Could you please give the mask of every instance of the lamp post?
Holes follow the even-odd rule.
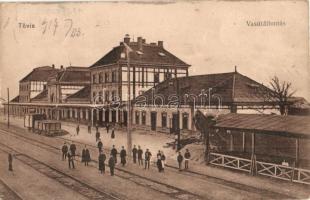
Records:
[[[180,128],[180,109],[179,111],[181,100],[180,102],[179,86],[179,81],[177,75],[176,77],[176,89],[178,101],[177,110],[177,150],[178,152],[181,148],[180,143],[180,133],[181,135]]]

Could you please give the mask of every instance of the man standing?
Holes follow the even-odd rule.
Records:
[[[163,151],[161,151],[161,155],[162,167],[162,171],[164,172],[165,165],[166,159],[166,158]]]
[[[96,126],[96,132],[99,132],[99,128],[97,123]]]
[[[115,147],[115,145],[113,145],[113,148],[111,150],[111,154],[113,157],[115,163],[117,163],[117,153],[118,153]]]
[[[96,143],[100,138],[100,133],[97,129],[96,133],[95,137],[96,135]]]
[[[8,156],[9,170],[9,171],[13,171],[12,163],[13,161],[13,157],[11,153],[9,153]]]
[[[99,141],[97,145],[99,152],[99,154],[102,150],[103,144],[99,138]]]
[[[138,151],[136,147],[136,146],[135,144],[133,150],[132,148],[133,159],[133,163],[136,163],[136,159],[137,151]]]
[[[122,146],[122,151],[121,149],[120,154],[121,162],[122,166],[125,166],[126,162],[126,156],[127,154],[125,148],[124,150],[124,146]]]
[[[70,146],[70,152],[73,160],[75,158],[76,146],[72,141],[72,144]]]
[[[177,158],[179,169],[180,172],[181,170],[183,159],[183,157],[180,151],[179,152]]]
[[[115,176],[114,175],[115,162],[114,157],[111,153],[109,160],[109,164],[110,172],[111,176]]]
[[[185,161],[185,169],[188,169],[188,166],[189,160],[191,156],[191,155],[188,149],[186,149],[186,151],[184,155]]]
[[[66,160],[66,158],[68,151],[68,147],[66,143],[66,141],[62,147],[62,160]]]
[[[79,125],[79,123],[76,128],[76,134],[79,135],[80,128]]]
[[[68,159],[69,169],[71,169],[71,168],[75,169],[73,156],[71,152],[69,150],[67,157],[68,155]]]
[[[150,165],[151,156],[152,156],[151,152],[149,152],[149,149],[146,149],[145,156],[145,169],[149,169]]]
[[[99,171],[102,173],[100,174],[105,173],[105,165],[106,155],[102,152],[100,152],[98,160],[99,167]]]
[[[139,166],[142,165],[143,167],[143,162],[142,157],[143,151],[139,145],[138,147],[138,152],[137,150],[138,156],[138,160]]]
[[[111,139],[114,139],[115,137],[115,132],[114,127],[112,128]]]

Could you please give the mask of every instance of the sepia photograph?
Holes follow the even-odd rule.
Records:
[[[309,4],[307,0],[253,0],[231,1],[227,0],[175,1],[168,0],[148,1],[39,1],[32,2],[0,2],[0,200],[155,200],[189,200],[276,199],[310,199],[310,102],[309,33]]]

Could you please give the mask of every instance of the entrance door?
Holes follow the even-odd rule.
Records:
[[[151,112],[151,129],[152,131],[156,131],[156,125],[157,117],[157,113],[155,112]]]
[[[109,110],[107,108],[105,111],[105,122],[108,123],[109,121]]]
[[[123,115],[124,119],[123,117],[124,121],[124,126],[127,126],[127,111],[123,111]]]
[[[177,133],[178,123],[178,115],[177,114],[173,114],[172,117],[172,133]]]
[[[103,123],[103,110],[100,109],[99,112],[99,125],[101,125],[102,127]]]

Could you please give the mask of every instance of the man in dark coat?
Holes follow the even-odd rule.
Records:
[[[114,127],[112,128],[111,139],[114,139],[115,137],[115,132]]]
[[[132,150],[133,159],[133,163],[136,163],[136,159],[138,150],[137,149],[135,144],[134,147]]]
[[[113,155],[110,155],[109,161],[109,165],[111,176],[115,176],[114,175],[115,161]]]
[[[62,147],[62,160],[66,160],[67,155],[68,151],[68,147],[66,143],[64,143],[64,145]]]
[[[76,134],[79,135],[80,128],[79,125],[77,125],[76,130]]]
[[[105,165],[106,155],[102,152],[101,151],[98,158],[99,170],[99,171],[102,173],[100,174],[105,173]]]
[[[122,166],[125,166],[126,162],[126,158],[127,154],[125,148],[124,150],[124,146],[122,146],[122,151],[121,149],[120,154],[121,162]]]
[[[13,157],[11,153],[9,153],[8,156],[9,170],[9,171],[13,171],[13,165],[12,167]]]
[[[76,146],[72,141],[72,144],[70,146],[70,152],[73,160],[75,158]]]
[[[157,156],[157,164],[156,162],[158,169],[158,171],[161,172],[163,170],[161,157],[161,153],[162,152],[158,151]]]
[[[142,157],[143,151],[139,145],[138,147],[138,152],[137,150],[138,157],[138,161],[139,165],[142,165],[143,167],[143,161]]]
[[[90,153],[86,146],[85,147],[82,151],[82,162],[84,162],[85,166],[88,166],[89,161],[90,163],[91,158],[90,157]]]
[[[116,164],[117,162],[117,153],[118,153],[115,147],[115,145],[113,145],[113,148],[111,150],[111,155],[112,155],[115,162]]]
[[[150,165],[151,156],[152,156],[151,152],[149,152],[149,149],[146,149],[145,156],[145,169],[149,169]]]
[[[96,138],[96,143],[100,138],[100,132],[98,131],[96,131],[96,136],[95,134]]]
[[[181,170],[183,159],[183,157],[180,151],[179,152],[177,158],[179,169],[180,172]]]
[[[101,152],[103,147],[103,144],[100,139],[97,145],[99,152],[100,153]]]
[[[75,168],[74,163],[74,158],[71,152],[69,150],[67,157],[68,155],[68,159],[69,169],[73,168],[74,169]]]
[[[188,165],[191,155],[188,149],[186,149],[186,151],[184,155],[185,161],[185,169],[188,169]]]

